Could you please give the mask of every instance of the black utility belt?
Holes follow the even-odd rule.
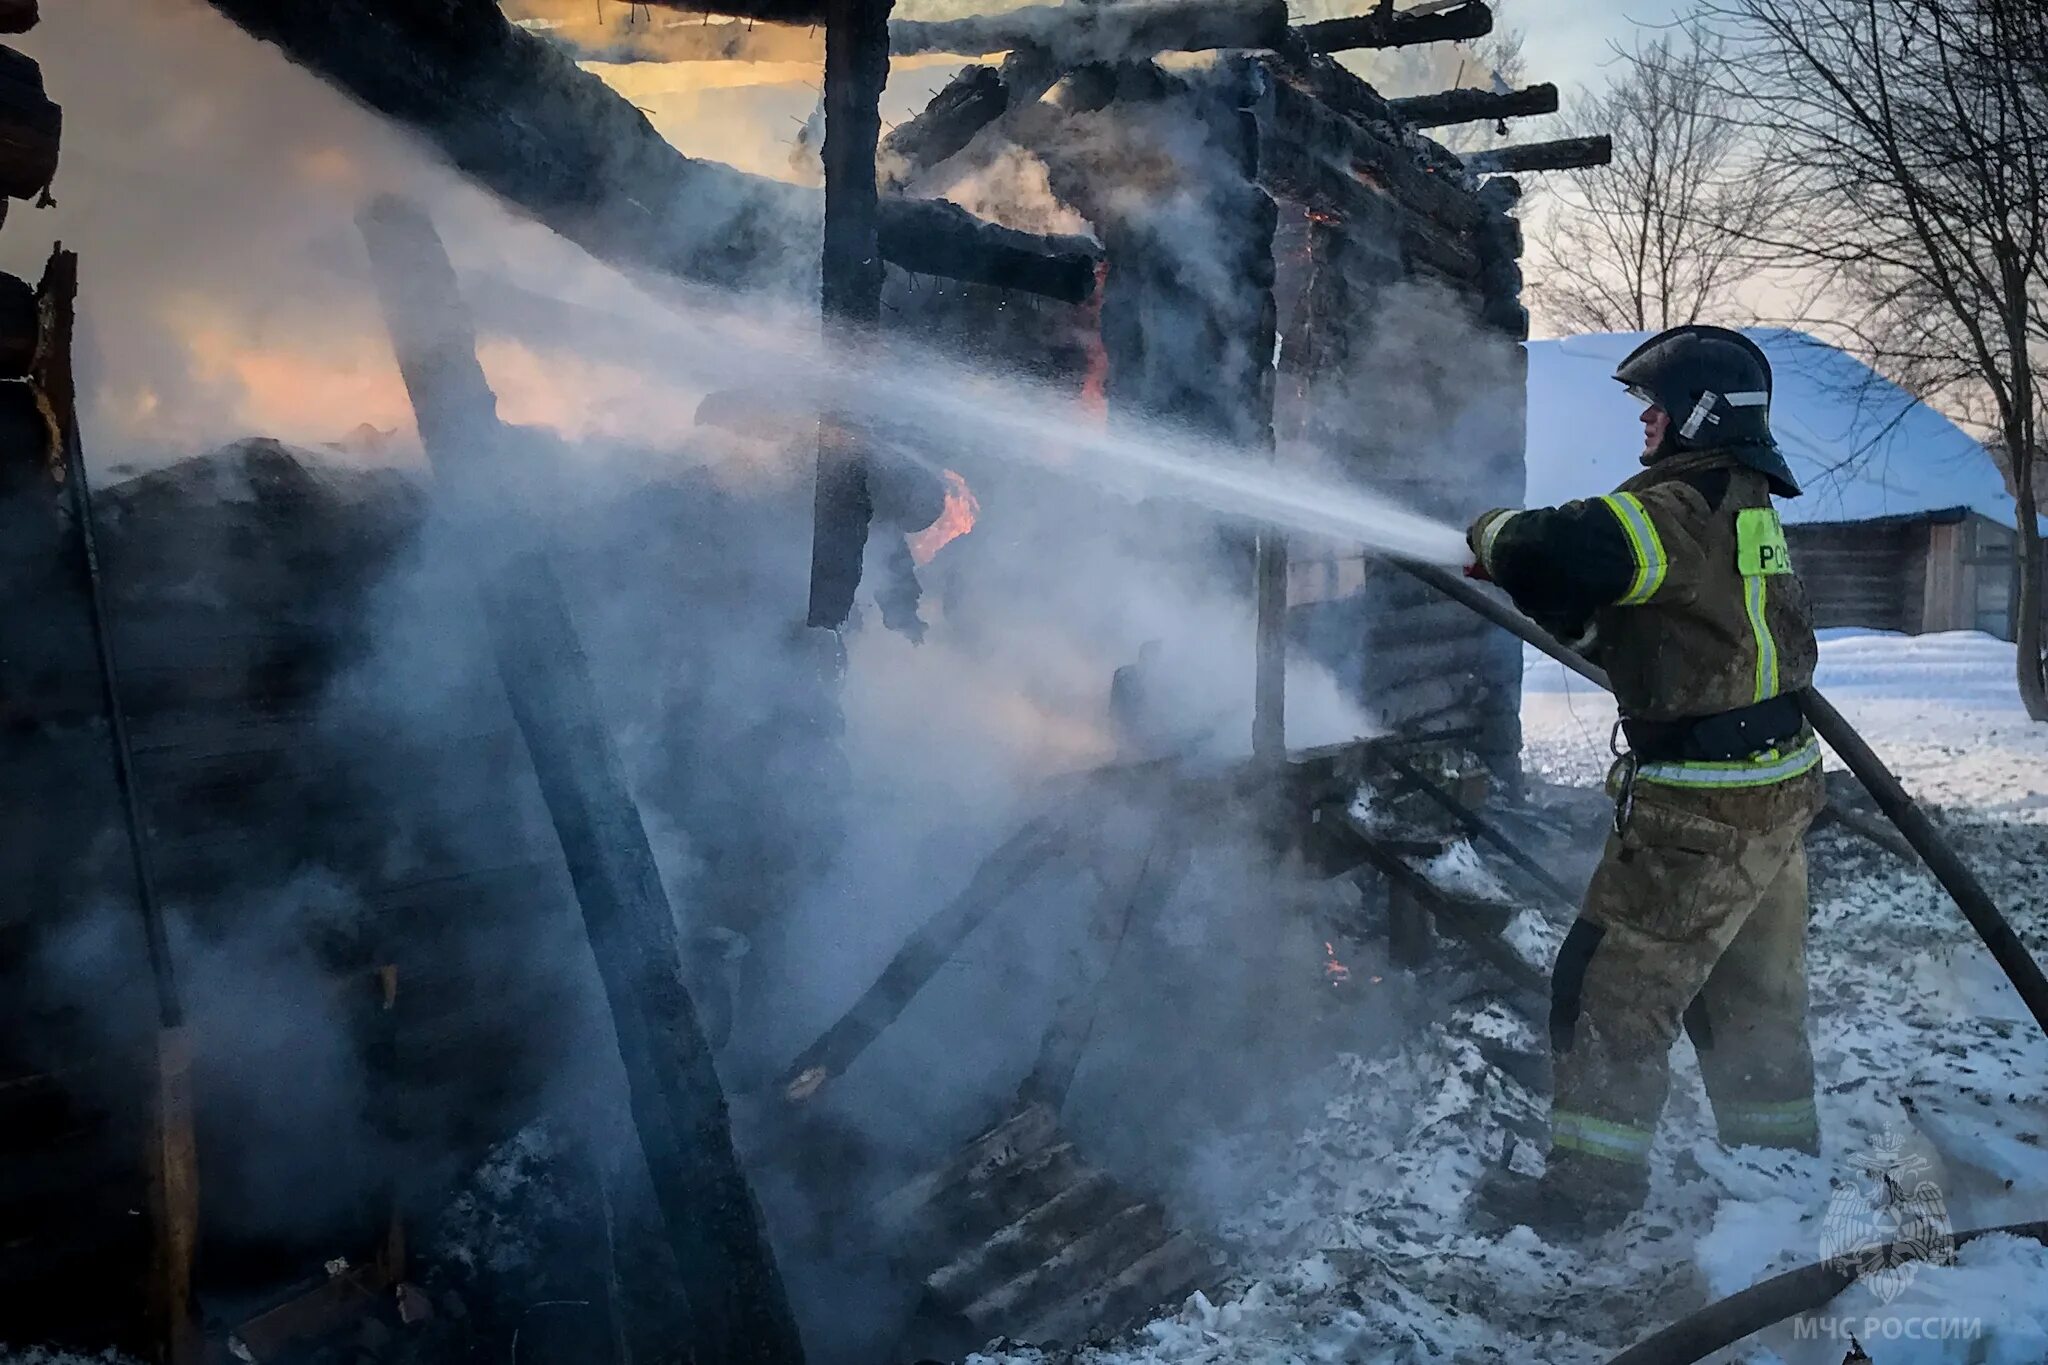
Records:
[[[1804,736],[1805,715],[1793,695],[1783,695],[1760,702],[1707,716],[1664,721],[1623,718],[1622,728],[1632,754],[1643,762],[1709,762],[1738,760],[1772,748],[1788,747]]]

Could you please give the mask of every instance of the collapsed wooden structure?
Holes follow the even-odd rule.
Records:
[[[1365,476],[1430,506],[1516,492],[1519,481],[1519,245],[1512,183],[1478,173],[1599,158],[1598,146],[1546,147],[1462,161],[1414,129],[1554,108],[1554,90],[1388,103],[1326,53],[1478,35],[1492,16],[1471,0],[1289,29],[1270,0],[1066,7],[936,25],[893,24],[871,0],[760,0],[758,18],[826,21],[828,136],[825,198],[676,154],[632,107],[485,0],[421,7],[394,0],[212,0],[220,12],[438,146],[458,169],[605,260],[690,281],[800,291],[822,249],[827,317],[854,338],[890,322],[1100,392],[1109,418],[1167,421],[1284,458],[1291,444],[1345,449]],[[285,1229],[253,1209],[271,1156],[238,1139],[233,1078],[197,1098],[197,1138],[242,1204],[166,1201],[177,1157],[145,1104],[149,1019],[105,1006],[137,985],[139,954],[17,994],[1,1101],[15,1110],[0,1278],[10,1285],[10,1335],[193,1356],[190,1289],[200,1245],[241,1354],[264,1361],[365,1305],[404,1300],[405,1230],[464,1160],[526,1120],[559,1058],[519,1018],[582,1009],[571,973],[534,975],[532,950],[598,882],[651,906],[646,867],[579,867],[569,830],[551,839],[513,723],[522,699],[458,755],[332,733],[327,699],[366,646],[350,629],[422,515],[420,492],[400,479],[334,479],[261,444],[128,485],[109,501],[117,612],[134,625],[122,678],[165,889],[201,935],[317,864],[367,913],[305,930],[332,1001],[316,1012],[366,1067],[367,1090],[296,1130],[288,1179],[330,1186]],[[1287,641],[1323,656],[1390,727],[1454,724],[1497,767],[1516,750],[1508,656],[1457,616],[1343,555],[1262,534],[1255,550],[1261,622],[1258,791],[1288,790],[1282,684]],[[104,767],[83,636],[25,615],[38,676],[9,678],[10,779],[42,834],[19,872],[40,905],[80,904],[105,878],[107,792],[74,775]],[[1060,1280],[1038,1262],[961,1247],[927,1286],[973,1326],[1075,1331],[1138,1312],[1200,1278],[1208,1259],[1138,1201],[1116,1205],[1118,1261],[1070,1259]],[[11,381],[48,350],[48,301],[12,281],[0,289],[8,397],[7,506],[42,529],[9,539],[8,580],[72,600],[53,488],[62,465],[32,384]],[[1359,398],[1385,386],[1384,343],[1434,316],[1457,326],[1414,338],[1445,396],[1484,370],[1495,404],[1464,445],[1411,472],[1392,417]],[[688,999],[621,1040],[632,1086],[670,1067],[666,1097],[633,1096],[644,1134],[664,1126],[677,1152],[647,1151],[660,1199],[690,1183],[660,1165],[709,1131],[718,1086],[691,1051]],[[973,217],[932,191],[954,163],[1008,145],[1033,155],[1091,235],[1044,234]],[[821,450],[810,585],[813,624],[836,624],[868,532],[867,456],[842,434]],[[10,125],[0,191],[27,199],[49,185],[60,119],[27,60],[0,49],[0,105]],[[881,141],[874,109],[890,51],[1004,50],[1004,64],[967,68],[920,118]],[[1030,1133],[1058,1104],[1093,1026],[1095,981],[1073,993],[1023,1090]],[[1081,1167],[1065,1184],[1005,1186],[1013,1254],[1103,1182]],[[1193,207],[1188,221],[1155,221],[1104,168],[1104,144],[1164,171]],[[619,787],[590,731],[552,741],[525,726],[524,745],[565,783]],[[222,478],[265,509],[261,532],[192,536]],[[744,1215],[674,1268],[705,1296],[747,1238]],[[1462,921],[1398,856],[1361,835],[1357,854],[1454,927]],[[1148,860],[1105,877],[1101,924],[1123,923],[1153,894]],[[51,960],[75,923],[9,922],[16,964]],[[511,843],[480,849],[466,834],[492,803]],[[1160,160],[1163,128],[1193,130],[1200,155]],[[105,1290],[148,1270],[154,1289],[145,1306]],[[1158,53],[1217,50],[1206,65],[1159,64]],[[33,5],[0,5],[0,29],[33,21]],[[958,943],[942,934],[922,944],[923,971]],[[149,1136],[156,1186],[130,1163]],[[149,1235],[115,1209],[153,1207]],[[480,1076],[469,1057],[488,1045],[500,1065]],[[1076,1288],[1107,1268],[1111,1294]]]

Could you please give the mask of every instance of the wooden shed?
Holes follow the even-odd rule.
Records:
[[[1963,505],[1919,513],[1852,522],[1789,523],[1786,536],[1821,628],[1859,627],[1915,634],[1960,630],[1977,631],[2006,640],[2016,639],[2019,576],[2015,529]]]

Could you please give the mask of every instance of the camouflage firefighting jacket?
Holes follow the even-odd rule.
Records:
[[[1792,564],[1766,479],[1722,449],[1664,457],[1608,495],[1551,508],[1488,511],[1474,522],[1467,536],[1477,559],[1520,608],[1561,639],[1578,642],[1610,675],[1622,716],[1654,722],[1687,720],[1727,712],[1808,686],[1818,657],[1807,597]],[[1644,763],[1639,778],[1689,787],[1775,784],[1818,765],[1819,747],[1808,732],[1794,745],[1727,762]]]

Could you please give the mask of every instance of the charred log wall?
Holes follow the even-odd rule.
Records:
[[[1488,507],[1519,503],[1523,489],[1525,335],[1513,182],[1476,183],[1455,156],[1409,129],[1383,98],[1337,63],[1299,48],[1228,57],[1206,72],[1165,73],[1145,62],[1073,74],[1042,101],[980,123],[960,162],[987,167],[998,145],[1016,147],[1043,162],[1053,194],[1094,226],[1107,255],[1098,329],[1111,416],[1174,423],[1256,449],[1279,443],[1279,458],[1314,461],[1459,524]],[[1513,780],[1519,751],[1519,653],[1510,640],[1348,547],[1295,543],[1293,579],[1324,586],[1294,594],[1292,642],[1329,667],[1368,713],[1392,728],[1429,724],[1482,730],[1484,755]],[[960,340],[988,360],[1075,379],[1073,332],[1095,325],[1087,310],[1048,305],[1022,312],[995,294],[896,290],[894,324]]]
[[[1245,60],[1232,72],[1257,120],[1262,179],[1280,201],[1279,303],[1282,319],[1278,424],[1287,439],[1425,512],[1459,524],[1487,507],[1517,504],[1522,497],[1527,316],[1520,305],[1519,226],[1509,217],[1513,187],[1476,186],[1435,146],[1406,128],[1376,93],[1332,62],[1284,54]],[[1469,727],[1480,731],[1479,752],[1511,782],[1519,777],[1519,652],[1459,606],[1418,591],[1404,576],[1343,546],[1297,547],[1293,620],[1296,645],[1331,668],[1369,713],[1390,728]]]

